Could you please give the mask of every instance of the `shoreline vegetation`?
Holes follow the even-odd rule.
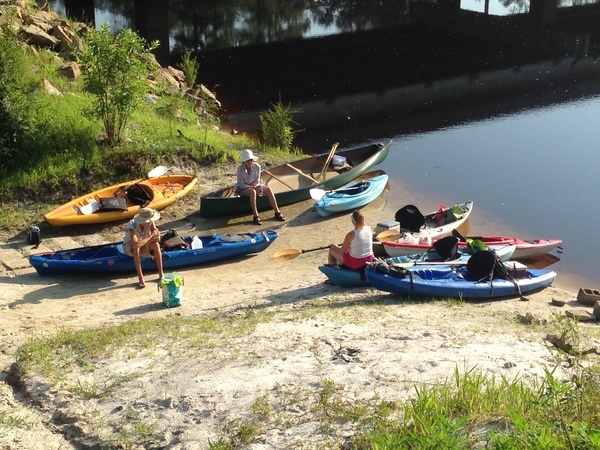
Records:
[[[253,227],[250,217],[207,220],[198,215],[200,195],[232,182],[242,148],[254,148],[264,163],[284,161],[299,150],[266,145],[256,137],[226,132],[207,108],[204,122],[187,100],[153,93],[136,110],[119,146],[107,145],[100,120],[86,118],[80,111],[90,99],[79,79],[65,79],[56,69],[66,61],[41,46],[17,46],[5,34],[0,45],[14,64],[14,72],[0,72],[1,120],[7,113],[23,147],[2,140],[3,157],[28,156],[0,167],[4,198],[0,220],[0,275],[3,287],[0,293],[0,447],[15,450],[82,448],[173,449],[429,449],[433,448],[546,449],[600,448],[600,388],[597,355],[600,333],[591,322],[591,307],[584,310],[571,293],[554,287],[529,295],[526,302],[514,298],[483,302],[454,299],[418,299],[389,295],[370,288],[342,289],[324,283],[317,267],[327,256],[317,251],[280,264],[273,261],[272,252],[284,247],[317,247],[348,232],[347,216],[314,223],[310,201],[286,207],[287,223],[266,220],[263,228],[281,232],[268,253],[184,271],[184,302],[179,308],[165,309],[158,289],[135,290],[135,276],[114,277],[92,276],[39,277],[26,261],[31,250],[23,229],[64,199],[65,193],[79,194],[113,181],[136,178],[158,164],[197,174],[201,186],[163,211],[159,227],[192,220],[202,232],[241,231]],[[113,241],[122,237],[123,223],[59,229],[42,223],[42,250]],[[42,15],[32,1],[0,8],[20,24],[40,24]],[[363,208],[371,224],[386,218],[375,201]],[[286,139],[294,132],[286,124],[286,106],[279,104]],[[18,117],[11,115],[27,102],[30,108]]]

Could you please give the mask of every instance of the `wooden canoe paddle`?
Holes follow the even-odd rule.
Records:
[[[334,143],[330,151],[327,159],[324,165],[321,173],[319,177],[321,181],[324,181],[324,177],[328,167],[330,163],[333,158],[334,154],[337,149],[339,142],[335,142],[337,143]]]
[[[294,259],[304,253],[321,250],[328,249],[329,245],[325,246],[304,250],[302,249],[291,248],[277,250],[274,255],[274,262],[283,262],[288,261]]]

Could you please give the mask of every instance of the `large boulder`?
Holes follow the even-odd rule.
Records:
[[[48,47],[55,47],[59,45],[61,41],[57,38],[50,35],[40,28],[34,25],[29,25],[23,28],[23,32],[25,35],[28,43],[32,45],[36,45]]]

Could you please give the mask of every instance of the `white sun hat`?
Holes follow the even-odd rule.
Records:
[[[252,159],[253,160],[257,160],[258,158],[254,156],[252,150],[248,149],[246,149],[242,154],[241,162],[244,162]]]

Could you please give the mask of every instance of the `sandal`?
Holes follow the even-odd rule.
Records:
[[[262,222],[259,216],[255,216],[254,215],[253,220],[256,225],[262,225]]]
[[[286,221],[286,219],[282,214],[281,212],[277,212],[274,217],[276,217],[274,218],[280,221]]]

